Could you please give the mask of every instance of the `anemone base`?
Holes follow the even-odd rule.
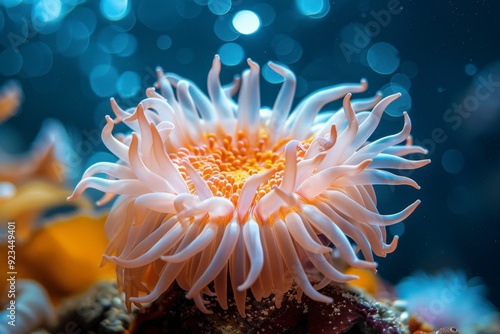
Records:
[[[234,304],[230,303],[228,310],[223,310],[214,298],[207,298],[209,302],[208,307],[214,313],[209,315],[201,313],[195,306],[193,302],[184,298],[185,292],[176,286],[171,288],[163,297],[148,308],[145,313],[138,314],[130,330],[131,334],[146,333],[191,333],[195,334],[210,333],[348,333],[385,333],[389,334],[408,333],[407,325],[401,323],[401,312],[394,310],[386,305],[376,301],[371,301],[359,294],[344,289],[338,286],[328,286],[322,289],[322,293],[334,298],[334,303],[330,304],[316,302],[304,295],[298,304],[296,297],[296,291],[292,290],[285,294],[280,308],[276,308],[273,296],[264,299],[259,302],[247,297],[246,318],[240,316]]]

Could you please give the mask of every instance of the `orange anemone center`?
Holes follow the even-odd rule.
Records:
[[[271,149],[267,149],[268,138],[265,131],[261,131],[260,136],[255,145],[250,145],[248,137],[240,130],[235,137],[227,135],[220,140],[215,134],[209,133],[205,135],[207,144],[184,147],[169,155],[173,162],[177,164],[182,175],[189,185],[191,193],[195,192],[194,186],[190,181],[184,167],[180,165],[181,159],[187,158],[191,164],[199,173],[209,186],[214,196],[228,198],[235,206],[242,188],[248,178],[253,175],[264,172],[274,167],[276,171],[267,181],[260,185],[256,192],[254,203],[267,193],[275,186],[279,186],[284,173],[285,161],[283,154],[283,147],[288,142],[288,138],[282,139]],[[303,152],[299,151],[299,159],[303,158]]]

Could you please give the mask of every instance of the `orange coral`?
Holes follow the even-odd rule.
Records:
[[[22,101],[23,95],[22,89],[19,83],[11,80],[5,83],[0,89],[0,123],[2,123],[11,117],[17,112]]]
[[[379,286],[380,282],[378,276],[373,272],[368,270],[356,268],[351,268],[346,269],[345,274],[358,276],[358,278],[348,282],[348,285],[363,289],[363,290],[372,295],[376,296],[380,288]]]
[[[104,251],[107,241],[103,231],[104,222],[107,216],[94,217],[83,215],[78,215],[70,217],[62,217],[50,224],[45,226],[35,233],[25,245],[16,246],[16,270],[18,279],[24,278],[36,280],[46,288],[52,300],[57,303],[63,297],[83,291],[96,281],[103,279],[110,279],[114,277],[114,266],[110,265],[100,268],[101,255]],[[2,276],[6,273],[7,269],[3,269]],[[5,254],[7,250],[3,249],[1,253]],[[4,277],[0,281],[5,282]]]

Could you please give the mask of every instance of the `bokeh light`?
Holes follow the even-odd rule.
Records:
[[[107,19],[111,21],[117,21],[123,19],[128,13],[130,9],[129,4],[127,0],[100,0],[100,10],[102,15]]]
[[[0,73],[5,76],[11,76],[17,74],[21,69],[23,62],[22,56],[19,51],[13,48],[9,48],[4,50],[0,54]]]
[[[37,2],[35,6],[33,6],[32,13],[32,17],[33,21],[37,22],[50,22],[55,20],[59,18],[61,14],[62,5],[60,0],[42,0]]]
[[[388,43],[383,42],[379,42],[370,47],[367,54],[367,60],[370,67],[376,72],[382,74],[391,74],[399,67],[400,63],[399,53],[396,48],[392,45]]]
[[[136,51],[137,47],[137,40],[135,36],[131,34],[127,33],[118,33],[113,39],[111,43],[112,50],[120,57],[126,57],[132,55]]]
[[[82,7],[78,7],[73,11],[72,11],[70,16],[68,17],[74,20],[78,21],[84,24],[87,29],[88,33],[91,35],[93,34],[96,28],[97,24],[97,17],[95,13],[95,12],[88,8]]]
[[[464,70],[467,75],[472,76],[476,74],[478,69],[476,65],[472,63],[469,63],[468,65],[467,63],[464,69]]]
[[[66,56],[71,57],[80,55],[84,53],[89,46],[90,38],[90,34],[88,29],[86,25],[80,21],[71,19],[64,22],[62,26],[58,31],[56,37],[56,43],[58,52]]]
[[[228,42],[234,41],[235,40],[240,36],[239,32],[235,30],[231,21],[231,20],[224,16],[221,16],[215,21],[214,26],[214,31],[217,37],[222,40]]]
[[[197,17],[201,14],[202,10],[202,7],[191,1],[179,0],[175,0],[176,4],[176,7],[177,11],[182,18],[189,20],[189,19],[193,19]]]
[[[233,18],[232,23],[235,29],[240,33],[245,35],[249,35],[254,33],[259,30],[261,26],[261,22],[259,16],[255,13],[251,11],[247,10],[243,10],[236,13]]]
[[[121,32],[127,32],[134,28],[137,22],[137,16],[136,16],[134,11],[130,11],[124,18],[118,21],[114,21],[110,24],[116,31]]]
[[[300,13],[307,16],[311,18],[315,18],[316,19],[321,18],[327,15],[330,9],[330,4],[328,0],[296,0],[296,5]]]
[[[404,74],[400,73],[396,73],[398,74],[393,75],[391,79],[391,83],[399,85],[405,88],[406,91],[409,91],[411,87],[411,82],[409,78]]]
[[[97,40],[99,47],[107,53],[124,57],[132,55],[136,51],[138,43],[137,38],[133,35],[129,33],[125,32],[121,32],[115,29],[115,27],[105,27],[98,33]]]
[[[460,173],[463,169],[465,163],[465,159],[462,153],[459,151],[455,149],[448,149],[443,155],[441,161],[443,167],[445,171],[451,174],[456,174]]]
[[[273,24],[275,20],[276,16],[276,12],[275,10],[270,4],[261,2],[257,4],[252,8],[255,13],[259,16],[262,24],[262,26],[269,26]]]
[[[89,47],[83,54],[79,56],[78,60],[80,69],[84,75],[88,75],[94,67],[100,64],[105,65],[111,65],[112,59],[111,55],[105,51],[95,43],[92,43]]]
[[[280,61],[285,63],[290,64],[294,63],[299,60],[302,55],[303,50],[300,44],[294,39],[286,35],[281,34],[274,37],[271,42],[271,45],[276,55]]]
[[[241,63],[245,55],[244,50],[239,44],[233,43],[226,43],[220,47],[218,53],[220,56],[221,62],[225,65],[229,66],[233,66],[237,65]]]
[[[45,44],[41,42],[34,42],[23,46],[20,50],[23,60],[23,64],[22,68],[24,72],[28,75],[32,77],[36,77],[44,75],[49,72],[53,64],[53,55],[51,49]]]
[[[208,7],[211,12],[216,15],[224,15],[228,13],[231,8],[232,4],[232,0],[212,0],[208,1]]]
[[[114,50],[110,42],[111,41],[113,40],[116,35],[118,35],[118,31],[112,27],[111,26],[107,26],[103,28],[97,33],[96,39],[97,43],[97,44],[102,50],[109,54],[113,54],[117,52]]]
[[[160,35],[157,39],[157,45],[160,50],[166,50],[170,48],[172,44],[172,39],[167,35]]]
[[[109,97],[113,96],[116,92],[116,83],[118,79],[118,72],[113,66],[101,64],[93,68],[89,75],[90,85],[94,93],[95,94],[100,97]]]
[[[126,71],[120,75],[116,83],[117,91],[120,97],[125,98],[130,98],[138,94],[141,89],[141,82],[139,74],[135,72],[131,71]]]

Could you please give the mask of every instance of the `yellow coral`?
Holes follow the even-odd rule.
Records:
[[[83,291],[96,281],[114,278],[114,266],[108,264],[100,269],[101,256],[107,243],[103,227],[106,216],[94,217],[82,215],[67,217],[62,217],[50,224],[45,226],[35,233],[26,244],[16,247],[16,263],[17,279],[26,278],[33,279],[39,282],[45,287],[55,304],[63,297]],[[2,249],[2,254],[6,254],[6,250]],[[6,269],[1,271],[5,275]],[[2,278],[2,284],[6,281]]]

